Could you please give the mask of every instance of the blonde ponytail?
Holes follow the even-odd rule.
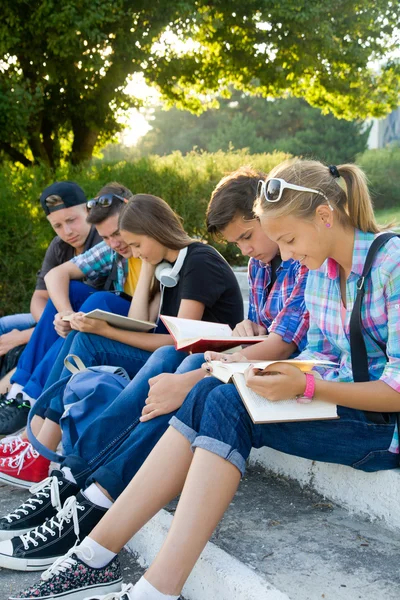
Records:
[[[346,164],[338,166],[338,172],[345,182],[347,190],[347,202],[346,211],[349,217],[350,222],[352,226],[365,232],[379,233],[381,230],[375,219],[372,201],[368,189],[366,176],[360,168],[353,164]]]

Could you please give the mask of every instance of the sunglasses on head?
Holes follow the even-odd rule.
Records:
[[[110,194],[105,194],[89,200],[86,205],[87,205],[88,210],[98,205],[102,207],[108,207],[112,205],[114,198],[124,203],[128,203],[128,200],[120,196],[115,194],[109,193]]]
[[[313,189],[288,183],[283,179],[279,178],[273,178],[266,180],[261,180],[258,182],[257,193],[257,197],[263,196],[267,202],[274,203],[280,201],[284,189],[290,189],[296,191],[300,191],[313,193],[321,195],[328,201],[327,196],[323,192]],[[329,201],[328,204],[330,206]]]

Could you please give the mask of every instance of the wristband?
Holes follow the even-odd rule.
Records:
[[[305,373],[306,379],[306,385],[305,390],[302,396],[298,397],[297,400],[300,403],[307,403],[311,402],[314,396],[315,390],[315,380],[314,375],[310,373]]]

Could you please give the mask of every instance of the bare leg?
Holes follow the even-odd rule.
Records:
[[[183,487],[193,456],[188,440],[173,428],[169,428],[157,444],[128,486],[91,533],[90,537],[113,552],[118,553],[131,537],[162,508],[178,495]]]
[[[39,434],[42,428],[45,420],[37,415],[36,415],[32,418],[31,425],[31,429],[36,438]],[[24,439],[27,439],[27,433],[26,428],[21,435]]]
[[[195,452],[172,524],[171,528],[160,551],[144,577],[157,589],[164,594],[179,595],[184,584],[211,535],[230,503],[236,491],[240,481],[240,474],[237,468],[229,462],[215,454],[203,449],[198,448]]]
[[[3,377],[0,381],[0,394],[4,394],[8,392],[11,386],[10,380],[14,373],[16,369],[15,367],[13,370],[12,370]]]
[[[51,420],[46,418],[43,422],[43,424],[37,436],[38,441],[51,450],[55,452],[61,440],[61,430],[59,425]]]

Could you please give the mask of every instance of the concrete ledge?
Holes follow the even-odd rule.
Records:
[[[187,583],[184,588],[183,594],[187,600],[290,600],[289,596],[281,592],[248,567],[212,543],[208,543]],[[162,545],[171,524],[172,516],[162,509],[127,545],[127,549],[131,551],[142,566],[147,567],[152,561]]]
[[[345,466],[316,462],[292,456],[267,448],[263,448],[259,450],[252,450],[250,461],[254,464],[258,464],[268,470],[296,480],[303,486],[310,486],[318,492],[349,510],[351,513],[365,516],[372,520],[377,519],[382,519],[391,530],[400,530],[400,470],[383,471],[375,473],[366,473]]]

